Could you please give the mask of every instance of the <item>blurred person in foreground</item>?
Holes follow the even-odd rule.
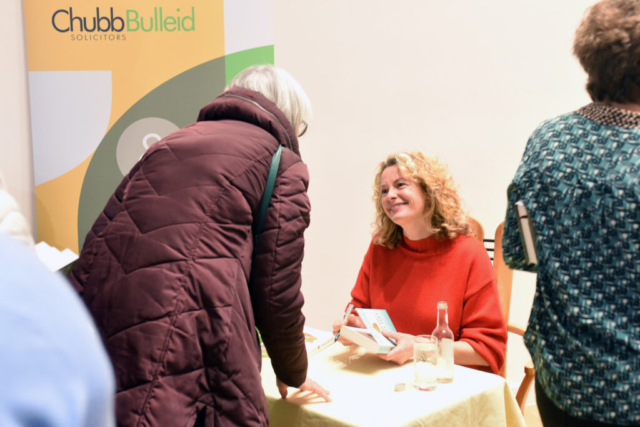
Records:
[[[34,251],[0,232],[0,427],[27,427],[36,426],[59,427],[115,427],[114,400],[115,387],[112,367],[91,317],[73,289],[63,277],[50,271],[37,258]]]
[[[0,233],[8,234],[30,247],[34,247],[34,242],[28,222],[22,213],[15,199],[11,196],[6,188],[4,177],[0,170]]]
[[[268,424],[266,401],[259,376],[262,361],[256,326],[260,331],[278,381],[278,388],[285,398],[288,386],[310,391],[328,400],[327,391],[307,377],[307,358],[304,340],[303,296],[300,291],[305,229],[309,226],[308,171],[300,156],[297,138],[303,134],[311,111],[308,98],[295,80],[284,71],[267,65],[250,67],[234,78],[224,92],[201,110],[197,122],[171,134],[151,146],[118,187],[88,234],[71,279],[94,317],[115,368],[117,384],[116,411],[119,426],[224,426],[228,425],[261,426]],[[253,232],[273,155],[280,145],[284,146],[273,194],[256,249],[253,243]]]
[[[484,245],[471,235],[470,227],[454,182],[445,165],[436,158],[426,156],[420,152],[400,152],[389,156],[378,168],[373,187],[376,212],[375,230],[351,295],[354,306],[360,308],[386,309],[398,333],[383,333],[397,341],[398,345],[382,358],[401,364],[413,358],[413,335],[430,334],[437,324],[437,302],[445,300],[448,304],[449,327],[454,334],[454,363],[497,373],[503,365],[507,338],[507,331],[500,305],[495,273]],[[346,322],[347,326],[364,327],[362,320],[355,314],[351,314]],[[340,329],[344,321],[338,320],[333,324],[334,334]],[[345,338],[340,338],[342,343],[350,344]]]
[[[535,229],[538,264],[536,291],[525,340],[535,365],[537,403],[544,426],[593,426],[640,425],[640,0],[606,0],[593,5],[585,16],[576,33],[574,52],[588,75],[587,90],[594,102],[573,112],[543,122],[531,135],[516,175],[508,190],[508,209],[505,222],[503,242],[505,262],[512,268],[536,271],[536,266],[526,264],[514,203],[523,200]]]

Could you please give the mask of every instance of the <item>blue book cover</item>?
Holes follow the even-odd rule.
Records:
[[[379,345],[384,346],[395,346],[395,344],[384,336],[381,332],[384,331],[397,332],[386,310],[384,309],[369,309],[357,308],[356,310],[359,316],[365,325],[367,330]]]

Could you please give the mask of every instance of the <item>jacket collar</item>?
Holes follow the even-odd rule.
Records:
[[[209,121],[231,119],[250,123],[262,128],[275,137],[279,144],[290,149],[300,156],[299,147],[297,137],[289,121],[274,103],[258,92],[247,89],[235,87],[222,93],[214,100],[201,109],[197,121]]]
[[[594,102],[583,107],[576,111],[576,113],[603,124],[627,128],[640,128],[640,113],[629,110],[622,109],[606,105],[602,103]]]

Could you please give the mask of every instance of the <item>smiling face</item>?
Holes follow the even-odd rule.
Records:
[[[426,227],[424,216],[427,196],[420,186],[412,180],[402,176],[397,165],[386,167],[381,175],[380,190],[381,202],[383,209],[386,214],[394,223],[403,228],[405,235],[407,235],[407,231],[424,228]]]

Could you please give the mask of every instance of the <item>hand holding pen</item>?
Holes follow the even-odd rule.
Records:
[[[346,325],[348,318],[352,311],[354,307],[354,304],[349,304],[342,323],[344,325]],[[340,334],[340,329],[339,329],[335,337],[334,343],[335,342],[337,342],[339,338]],[[335,323],[334,326],[335,328]]]

